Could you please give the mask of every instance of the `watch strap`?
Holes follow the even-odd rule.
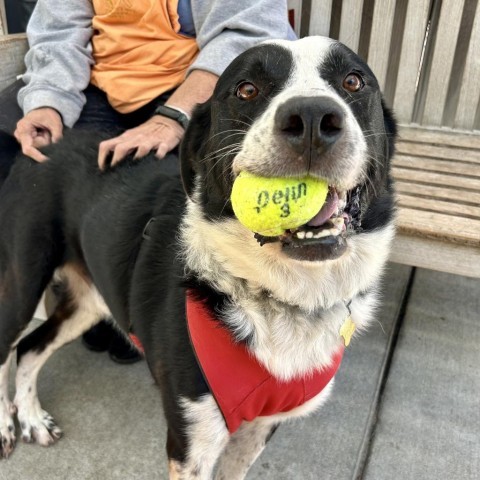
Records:
[[[174,107],[164,105],[160,105],[155,109],[155,113],[174,120],[178,122],[182,126],[185,131],[188,126],[190,120],[187,114],[181,110]]]

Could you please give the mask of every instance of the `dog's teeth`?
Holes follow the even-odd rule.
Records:
[[[340,229],[343,227],[344,221],[343,217],[335,217],[331,219],[331,221],[333,224],[335,228]]]
[[[304,239],[305,237],[305,233],[307,232],[303,231],[299,231],[295,233],[296,237],[300,239]]]
[[[308,231],[308,232],[305,233],[305,238],[309,239],[313,238],[314,235],[313,232]]]
[[[313,237],[313,238],[317,239],[325,237],[332,235],[332,233],[333,229],[323,229],[315,234]]]

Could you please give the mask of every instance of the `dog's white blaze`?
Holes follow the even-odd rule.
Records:
[[[40,370],[51,355],[63,345],[73,340],[94,325],[102,318],[109,316],[109,311],[103,299],[94,286],[88,283],[70,266],[66,265],[56,275],[68,282],[69,290],[77,307],[71,317],[63,321],[60,325],[56,337],[41,351],[30,351],[21,357],[17,368],[16,381],[16,393],[14,402],[18,410],[18,417],[22,430],[22,437],[29,441],[33,440],[44,446],[50,445],[61,435],[61,431],[55,424],[51,416],[42,409],[37,394],[37,380]]]
[[[348,238],[348,248],[346,253],[336,260],[320,262],[303,262],[291,259],[283,253],[278,243],[260,246],[251,233],[236,220],[229,220],[213,223],[204,219],[197,203],[189,202],[183,232],[183,245],[187,265],[203,279],[232,298],[232,305],[222,312],[229,327],[241,338],[253,337],[252,352],[265,367],[276,377],[286,380],[329,364],[331,359],[341,340],[339,331],[348,314],[345,302],[354,298],[350,307],[353,320],[358,328],[362,329],[369,321],[376,301],[375,288],[379,281],[388,255],[389,247],[395,229],[390,225],[373,232],[354,235]],[[368,290],[370,294],[356,297],[360,293]]]
[[[320,76],[319,69],[327,56],[334,41],[324,37],[310,37],[294,42],[285,41],[265,42],[271,44],[277,44],[290,51],[293,57],[293,71],[282,91],[272,99],[267,109],[253,124],[245,136],[241,150],[235,157],[232,167],[235,174],[243,170],[261,173],[262,165],[268,165],[274,163],[281,165],[292,160],[288,156],[292,155],[279,143],[275,129],[274,121],[277,108],[292,97],[327,97],[333,99],[343,110],[345,114],[345,124],[343,137],[336,147],[335,155],[337,159],[334,172],[330,172],[324,176],[340,190],[350,190],[363,179],[368,165],[367,146],[363,133],[349,106],[331,86]]]

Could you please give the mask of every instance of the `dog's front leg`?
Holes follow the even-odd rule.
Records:
[[[216,463],[229,439],[229,434],[223,417],[212,395],[208,394],[195,401],[185,399],[181,400],[182,416],[184,420],[184,444],[176,447],[172,445],[168,446],[170,480],[210,480]]]
[[[216,476],[216,480],[243,480],[251,466],[262,452],[268,441],[276,430],[277,426],[274,420],[267,418],[260,418],[251,422],[244,422],[236,432],[232,436],[227,446],[220,459]]]
[[[9,400],[8,383],[10,366],[14,351],[12,350],[7,358],[6,362],[0,366],[0,458],[8,458],[14,449],[16,440],[15,435],[15,429],[13,419],[13,417],[16,412],[14,404]]]

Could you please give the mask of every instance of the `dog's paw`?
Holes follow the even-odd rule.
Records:
[[[25,413],[19,410],[18,418],[21,429],[21,437],[24,442],[29,443],[37,443],[43,446],[49,446],[56,442],[63,434],[61,429],[56,424],[52,416],[47,412],[40,408],[38,411]]]
[[[0,405],[0,459],[4,458],[6,459],[10,456],[14,449],[16,444],[15,429],[13,417],[16,412],[16,409],[12,402],[8,402]]]

